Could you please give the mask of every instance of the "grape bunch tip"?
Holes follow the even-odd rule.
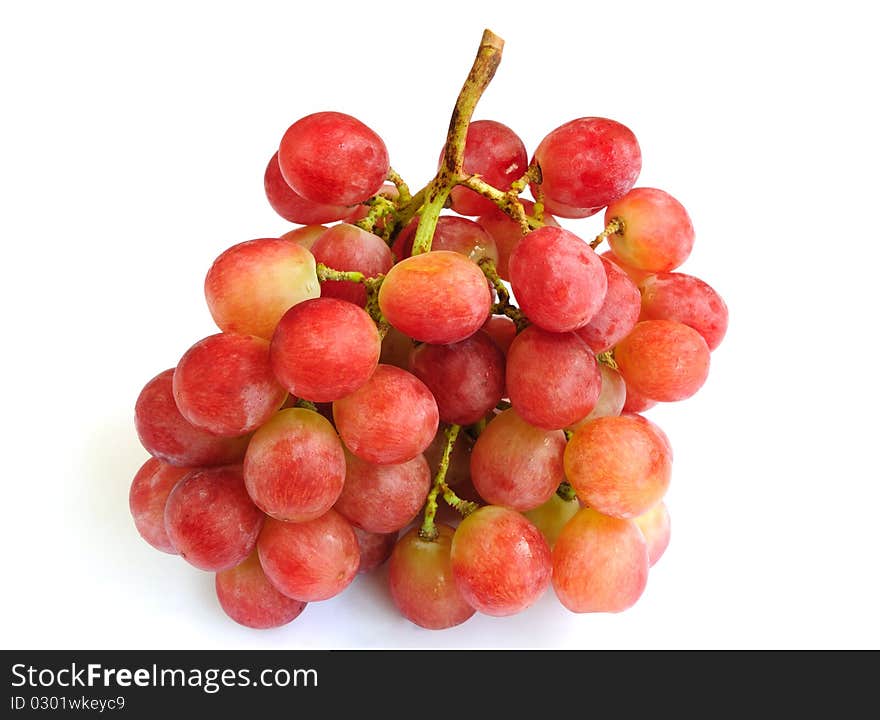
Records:
[[[658,403],[685,401],[707,381],[711,355],[725,335],[729,311],[720,295],[703,280],[679,271],[696,239],[689,215],[679,200],[661,189],[636,186],[643,162],[635,133],[616,120],[585,115],[548,132],[530,156],[515,130],[496,120],[472,120],[475,106],[501,62],[503,41],[487,29],[457,100],[434,178],[415,193],[392,167],[384,139],[356,118],[342,112],[312,112],[289,125],[265,166],[264,187],[269,206],[292,226],[278,236],[245,240],[223,251],[208,268],[203,291],[218,332],[199,340],[144,385],[135,403],[135,430],[149,457],[133,478],[128,499],[136,530],[149,545],[214,574],[218,604],[233,621],[252,628],[279,628],[302,615],[309,604],[337,596],[361,575],[387,564],[388,592],[404,619],[436,631],[462,624],[476,613],[502,617],[524,611],[552,587],[562,606],[573,612],[621,612],[635,604],[670,540],[670,515],[664,499],[671,480],[672,448],[664,430],[641,414]],[[602,212],[601,232],[588,236],[573,227]]]

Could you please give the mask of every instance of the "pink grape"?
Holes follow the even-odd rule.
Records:
[[[393,264],[393,257],[385,241],[376,235],[349,224],[343,223],[331,227],[317,239],[311,249],[316,261],[336,270],[361,272],[369,279],[388,272]],[[342,299],[365,308],[367,300],[366,287],[358,282],[326,280],[321,282],[321,296]]]
[[[146,384],[139,395],[135,405],[135,428],[142,445],[151,455],[171,465],[190,468],[231,464],[242,461],[248,443],[249,437],[229,438],[216,435],[189,423],[179,411],[173,395],[173,382],[174,368],[157,375]]]
[[[600,258],[607,278],[607,291],[602,306],[585,326],[578,328],[575,332],[594,352],[599,353],[607,351],[628,334],[638,321],[641,310],[641,296],[637,287],[622,269],[606,258]]]
[[[509,280],[509,257],[524,236],[520,225],[508,215],[496,207],[494,207],[479,217],[477,222],[493,237],[499,258],[495,264],[497,272],[502,279]],[[525,199],[520,199],[527,215],[534,217],[534,203]],[[556,219],[547,213],[543,214],[543,222],[545,226],[560,227]]]
[[[348,395],[364,384],[375,370],[380,356],[381,340],[374,322],[362,308],[343,300],[322,297],[299,303],[288,310],[279,322],[272,339],[270,353],[272,371],[284,387],[296,396],[315,402],[329,402]]]
[[[328,229],[326,226],[318,224],[310,224],[289,231],[281,235],[280,238],[289,241],[295,242],[310,251],[313,246],[319,237],[325,233]]]
[[[521,514],[511,509],[489,505],[483,507],[464,518],[453,536],[451,551],[452,570],[456,585],[467,603],[486,615],[505,616],[517,613],[532,605],[544,592],[550,583],[551,567],[550,550],[542,534]]]
[[[278,161],[277,151],[269,161],[264,176],[264,186],[266,195],[270,205],[279,215],[290,222],[301,224],[317,224],[336,221],[352,215],[354,208],[342,205],[333,205],[321,204],[308,200],[295,192],[282,177]]]
[[[467,339],[446,345],[423,344],[412,351],[410,367],[412,373],[425,383],[436,399],[441,422],[469,425],[478,421],[502,399],[504,388],[505,356],[486,333],[478,331]]]
[[[225,613],[237,623],[255,629],[267,629],[283,626],[297,618],[308,604],[288,597],[278,591],[267,578],[260,564],[258,554],[255,550],[241,563],[232,568],[218,572],[215,578],[215,589],[218,600]]]
[[[511,408],[501,413],[489,422],[477,439],[471,457],[470,467],[472,480],[479,495],[491,504],[504,506],[520,511],[531,510],[545,503],[555,492],[560,483],[564,481],[563,456],[566,444],[565,435],[559,430],[544,430],[528,424]]]
[[[704,383],[709,373],[710,351],[703,337],[694,329],[684,324],[666,320],[649,320],[638,323],[630,334],[616,345],[614,356],[620,372],[626,381],[627,387],[635,389],[637,393],[651,399],[665,402],[682,400],[694,395]]]
[[[306,299],[318,297],[320,290],[314,257],[303,246],[278,238],[265,238],[240,243],[228,249],[217,258],[209,270],[205,282],[205,293],[210,312],[215,322],[222,331],[261,337],[269,341],[280,318],[290,307]]]
[[[174,372],[172,385],[175,401],[180,412],[190,423],[217,435],[236,437],[253,432],[279,409],[288,393],[276,380],[269,361],[269,343],[262,338],[231,333],[219,333],[205,338],[188,349],[179,362]]]
[[[583,418],[595,408],[601,389],[601,377],[595,356],[585,343],[573,333],[551,333],[533,325],[521,332],[512,343],[507,356],[506,381],[509,398],[522,419],[535,426],[549,430],[562,429]]]
[[[142,538],[155,549],[171,554],[177,554],[177,550],[168,537],[164,520],[165,505],[169,495],[178,482],[192,470],[188,468],[182,468],[169,465],[155,458],[150,458],[139,469],[132,482],[129,494],[129,505],[136,529]]]
[[[351,526],[357,538],[360,558],[357,574],[366,574],[371,572],[388,560],[397,542],[398,535],[397,531],[388,533],[376,533],[368,532],[357,527]]]
[[[481,328],[495,343],[503,353],[505,357],[516,335],[516,326],[512,319],[505,316],[491,316]]]
[[[581,239],[567,230],[545,226],[526,235],[513,251],[509,263],[511,285],[520,307],[533,323],[550,332],[564,332],[584,327],[602,306],[607,292],[607,277],[601,261],[594,251]]]
[[[605,222],[607,226],[613,218],[623,220],[623,229],[609,236],[608,241],[615,255],[627,265],[652,272],[668,272],[680,266],[688,257],[694,244],[694,230],[690,217],[680,202],[662,190],[644,187],[634,189],[610,205],[605,211]]]
[[[305,602],[325,600],[342,592],[353,580],[359,566],[359,546],[352,526],[338,513],[332,509],[319,517],[305,522],[285,522],[268,517],[257,542],[260,562],[268,579],[284,595]]]
[[[169,540],[185,560],[199,569],[216,572],[233,567],[243,561],[253,550],[265,517],[251,500],[245,488],[240,465],[194,470],[179,481],[168,497],[165,507],[165,524]]]
[[[572,612],[620,612],[634,605],[646,588],[648,572],[648,553],[644,536],[633,521],[607,517],[590,508],[582,508],[563,528],[553,549],[552,558],[553,570],[552,581],[555,592],[561,603]]]
[[[702,335],[711,351],[717,348],[726,333],[728,322],[728,310],[724,301],[714,289],[698,278],[682,273],[659,273],[644,279],[639,288],[641,292],[641,317],[645,320],[671,320],[690,326]]]
[[[248,447],[244,462],[244,478],[248,493],[259,508],[274,518],[295,522],[303,522],[319,517],[332,507],[341,493],[345,476],[345,458],[343,448],[331,423],[316,412],[301,408],[282,409],[255,433]]]
[[[586,417],[571,425],[569,429],[574,431],[585,423],[598,417],[619,416],[623,411],[625,405],[627,389],[623,378],[618,371],[601,362],[599,368],[601,379],[601,390],[595,407]]]
[[[443,215],[438,220],[432,241],[432,250],[442,250],[456,252],[467,257],[476,263],[486,257],[497,264],[498,258],[498,251],[493,237],[481,226],[472,220],[450,215]],[[393,246],[394,256],[400,260],[411,256],[413,244],[418,224],[418,218],[414,218],[398,235]]]
[[[373,533],[388,533],[402,529],[416,516],[424,504],[431,486],[431,471],[425,458],[421,454],[406,462],[392,465],[378,465],[362,460],[349,452],[345,452],[346,474],[342,491],[334,506],[336,511],[343,515],[354,526]]]
[[[412,374],[394,366],[379,364],[370,379],[354,393],[333,402],[333,415],[337,429],[346,447],[361,459],[377,464],[396,464],[409,461],[424,451],[433,439],[439,425],[439,414],[436,401],[428,388]]]
[[[534,155],[534,161],[540,166],[542,177],[541,184],[548,210],[563,217],[585,217],[623,196],[634,186],[641,169],[641,152],[635,136],[630,129],[616,121],[597,117],[584,117],[569,122],[555,129],[542,140]]]
[[[281,173],[288,185],[301,196],[318,203],[336,205],[352,205],[365,201],[381,189],[389,171],[388,151],[381,138],[372,130],[352,116],[336,112],[318,112],[302,118],[289,127],[282,138],[277,155]]]
[[[478,266],[458,253],[447,251],[433,251],[408,258],[396,264],[387,274],[379,292],[378,300],[380,309],[390,324],[411,338],[425,342],[443,344],[460,341],[475,333],[485,321],[489,313],[491,302],[491,294],[486,279]]]
[[[528,167],[528,158],[524,144],[514,131],[502,123],[490,120],[477,120],[470,123],[467,132],[463,168],[465,173],[478,175],[487,183],[502,191],[508,191],[512,184],[524,174]],[[465,187],[457,186],[452,189],[450,196],[452,209],[459,214],[475,216],[491,211],[495,207],[492,201]]]
[[[564,453],[565,475],[583,503],[606,515],[627,519],[641,515],[662,499],[670,483],[672,458],[668,440],[654,424],[639,416],[612,416],[594,419],[580,427],[569,440]]]
[[[576,500],[564,500],[555,491],[546,502],[536,508],[524,512],[525,517],[537,527],[544,536],[552,550],[562,530],[567,523],[580,509],[580,504]]]
[[[666,504],[661,501],[644,513],[633,519],[646,539],[649,558],[649,564],[652,568],[664,553],[670,541],[671,535],[671,520]]]
[[[465,600],[454,581],[450,555],[454,530],[450,526],[437,523],[438,538],[431,541],[422,539],[418,533],[418,528],[412,528],[398,541],[392,553],[389,565],[389,583],[392,599],[404,617],[420,627],[437,630],[459,625],[474,615],[475,611]]]

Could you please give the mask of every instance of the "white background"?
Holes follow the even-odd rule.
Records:
[[[0,142],[3,441],[1,644],[10,648],[411,648],[880,648],[880,560],[877,392],[878,126],[875,72],[880,62],[865,3],[694,3],[447,2],[437,4],[77,2],[3,3],[0,18],[2,103]],[[420,630],[395,614],[381,574],[359,580],[340,597],[310,606],[294,624],[263,633],[238,627],[222,614],[213,595],[213,576],[152,550],[136,534],[126,505],[129,481],[146,457],[133,431],[133,403],[143,384],[214,328],[202,296],[203,275],[217,254],[234,243],[288,230],[264,200],[262,170],[286,127],[305,113],[334,108],[357,116],[383,135],[396,168],[415,187],[430,179],[453,103],[485,26],[506,38],[504,60],[474,117],[499,119],[515,128],[532,151],[547,131],[583,114],[611,117],[631,126],[641,142],[645,166],[639,184],[663,187],[686,204],[697,230],[697,245],[683,270],[703,277],[724,295],[731,309],[730,333],[714,355],[709,381],[695,398],[648,413],[667,430],[675,449],[674,480],[667,499],[673,518],[673,540],[636,607],[619,615],[570,615],[549,592],[536,606],[513,618],[476,617],[458,628],[438,633]],[[588,238],[600,230],[598,217],[565,224]]]

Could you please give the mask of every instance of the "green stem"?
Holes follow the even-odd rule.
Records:
[[[620,218],[616,217],[611,219],[609,223],[599,235],[590,243],[590,247],[595,250],[602,242],[604,240],[611,235],[624,232],[624,221]]]
[[[460,92],[451,116],[443,158],[437,174],[427,187],[413,246],[412,255],[430,251],[434,232],[441,211],[453,186],[458,182],[461,175],[468,127],[477,103],[493,77],[500,63],[504,41],[486,28],[473,64]]]
[[[602,363],[615,370],[618,370],[618,365],[614,357],[613,350],[614,349],[598,354],[597,353],[596,357],[599,362]]]
[[[321,263],[317,263],[316,270],[319,281],[347,281],[361,283],[366,283],[366,279],[362,272],[354,271],[342,271],[333,269]]]
[[[408,186],[403,179],[393,168],[389,168],[387,179],[395,185],[398,191],[398,205],[403,206],[408,204],[413,200]]]
[[[295,405],[297,408],[301,408],[317,412],[317,408],[315,404],[299,397],[296,401]]]
[[[519,224],[524,235],[532,230],[543,225],[540,221],[527,215],[523,206],[515,192],[504,192],[487,183],[477,176],[472,175],[461,178],[460,183],[492,201],[497,207],[508,215]]]
[[[375,225],[380,218],[392,216],[396,208],[395,203],[382,195],[378,195],[366,202],[370,205],[370,210],[366,217],[354,223],[358,227],[368,232],[374,232]]]
[[[420,537],[426,540],[435,540],[438,535],[434,520],[438,507],[437,498],[441,493],[446,502],[464,515],[470,514],[479,507],[474,503],[460,499],[448,485],[445,480],[452,451],[461,428],[458,424],[452,424],[446,428],[445,433],[447,440],[432,486],[426,500],[424,520],[419,532]]]

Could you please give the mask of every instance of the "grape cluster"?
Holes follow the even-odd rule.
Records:
[[[384,141],[354,117],[338,112],[315,112],[290,125],[264,172],[265,191],[272,209],[297,227],[276,238],[253,239],[230,247],[212,262],[204,283],[208,308],[220,332],[200,340],[144,386],[134,407],[137,434],[150,455],[131,485],[130,506],[136,527],[146,542],[215,575],[219,604],[233,620],[253,628],[277,627],[295,619],[309,603],[330,598],[387,560],[390,595],[405,618],[427,629],[457,626],[477,612],[503,617],[526,609],[551,586],[563,605],[574,612],[618,612],[634,605],[670,538],[669,514],[663,500],[671,479],[672,449],[660,427],[639,414],[656,403],[687,399],[702,386],[727,324],[727,306],[709,284],[676,270],[690,254],[695,234],[685,207],[662,189],[635,186],[641,167],[641,149],[631,129],[599,116],[578,118],[548,133],[530,159],[522,141],[508,126],[489,120],[470,121],[472,109],[500,59],[501,41],[488,31],[456,107],[435,179],[414,195],[391,166]],[[590,243],[555,220],[585,218],[604,210],[604,230]],[[610,251],[594,252],[607,239]]]

